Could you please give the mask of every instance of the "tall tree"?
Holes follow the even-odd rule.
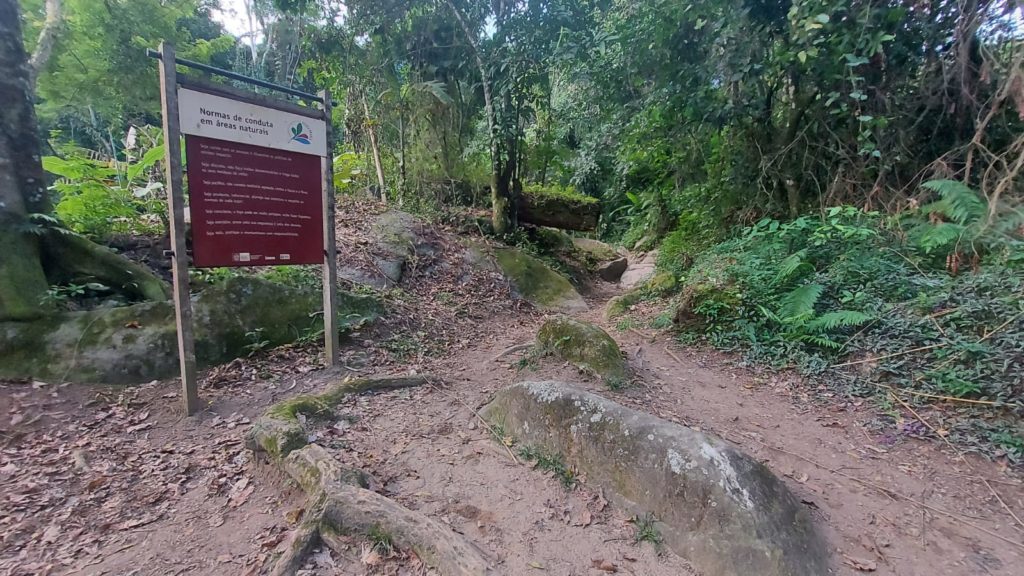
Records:
[[[161,299],[169,294],[166,284],[147,270],[79,236],[41,223],[54,221],[49,215],[52,208],[41,163],[38,129],[33,103],[29,58],[23,43],[18,0],[0,0],[0,68],[6,72],[0,76],[0,100],[6,104],[0,109],[0,321],[32,319],[48,312],[42,300],[52,280],[66,280],[85,276],[105,282],[108,286],[140,298]]]
[[[4,104],[0,109],[0,319],[27,319],[41,314],[40,302],[48,286],[41,262],[38,237],[28,232],[31,225],[29,215],[33,213],[49,213],[50,207],[40,157],[40,149],[32,95],[32,74],[22,38],[18,0],[0,0],[0,70],[0,99]]]

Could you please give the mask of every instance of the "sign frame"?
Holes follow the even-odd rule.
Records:
[[[169,222],[171,249],[174,306],[181,377],[183,410],[189,417],[201,409],[198,387],[192,310],[188,272],[189,268],[186,241],[185,211],[181,146],[181,127],[178,96],[179,87],[253,105],[323,121],[326,152],[321,158],[323,262],[323,292],[325,348],[325,360],[328,367],[338,366],[339,339],[336,322],[337,286],[337,251],[335,233],[335,201],[333,183],[332,131],[331,127],[332,101],[328,90],[323,90],[315,97],[289,88],[176,58],[173,45],[162,41],[158,52],[148,51],[151,56],[158,58],[159,67]],[[305,97],[323,104],[319,109],[302,107],[290,102],[186,76],[178,77],[176,65],[188,66],[293,95]]]

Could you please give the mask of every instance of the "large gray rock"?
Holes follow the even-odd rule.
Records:
[[[152,302],[123,307],[64,313],[30,322],[0,322],[0,377],[116,384],[141,383],[177,375],[179,368],[173,305],[169,302]],[[235,277],[205,290],[193,299],[194,325],[197,362],[200,367],[212,366],[248,354],[254,347],[267,348],[293,342],[322,330],[322,297],[320,292],[289,287],[252,277]],[[352,326],[377,318],[383,310],[373,298],[339,292],[338,322],[340,327]]]
[[[370,228],[371,241],[368,249],[372,266],[362,268],[348,264],[343,256],[337,272],[340,278],[359,284],[369,285],[378,288],[384,288],[399,284],[406,273],[409,262],[415,259],[430,260],[441,252],[436,238],[429,233],[429,227],[409,213],[393,210],[377,216]]]
[[[823,576],[829,573],[828,546],[797,499],[765,466],[718,438],[619,405],[600,396],[557,382],[525,382],[503,389],[482,412],[484,418],[524,444],[538,446],[562,456],[568,464],[577,467],[589,482],[603,487],[618,504],[637,514],[654,513],[666,544],[707,575]]]
[[[527,301],[540,310],[558,312],[570,312],[586,310],[588,307],[585,301],[569,280],[546,265],[543,261],[515,248],[502,246],[494,247],[478,243],[470,243],[464,259],[470,266],[497,272],[504,276],[510,283],[516,296]]]

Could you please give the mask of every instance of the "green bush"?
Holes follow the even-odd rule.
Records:
[[[981,432],[971,405],[957,404],[948,424],[952,437],[994,452],[999,448],[986,437],[1000,438],[1007,454],[1016,454],[1012,438],[1024,438],[1019,418],[1024,414],[1024,303],[1024,272],[997,261],[979,267],[978,271],[955,275],[929,267],[931,254],[901,234],[896,221],[849,207],[830,208],[823,217],[802,217],[787,223],[766,219],[702,254],[684,276],[675,320],[687,339],[697,337],[723,348],[743,351],[749,359],[779,367],[792,366],[813,377],[829,375],[820,381],[856,393],[886,392],[888,386],[917,394],[984,400],[1002,407],[985,414],[985,426],[995,426],[996,433]]]

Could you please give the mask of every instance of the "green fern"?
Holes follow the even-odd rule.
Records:
[[[927,255],[938,249],[948,247],[959,241],[967,229],[966,227],[960,224],[945,222],[941,222],[936,224],[924,224],[917,230],[916,239],[917,246],[924,250]]]
[[[825,313],[805,323],[807,331],[817,333],[830,331],[844,327],[860,326],[873,319],[870,315],[858,311],[844,310],[840,310]]]
[[[925,213],[938,213],[961,225],[965,225],[982,217],[987,211],[986,201],[976,192],[961,182],[954,180],[932,180],[922,184],[923,188],[934,191],[940,195],[941,199],[922,208]]]
[[[824,287],[818,284],[806,284],[793,290],[782,297],[778,316],[784,319],[787,323],[793,321],[800,319],[805,319],[813,315],[815,306],[823,291]]]
[[[815,334],[801,334],[796,339],[800,341],[821,347],[835,350],[841,348],[842,345],[834,340],[827,336]]]
[[[773,280],[776,285],[787,281],[797,276],[802,272],[806,270],[813,270],[813,266],[804,261],[808,251],[805,249],[797,252],[789,256],[782,261]]]

